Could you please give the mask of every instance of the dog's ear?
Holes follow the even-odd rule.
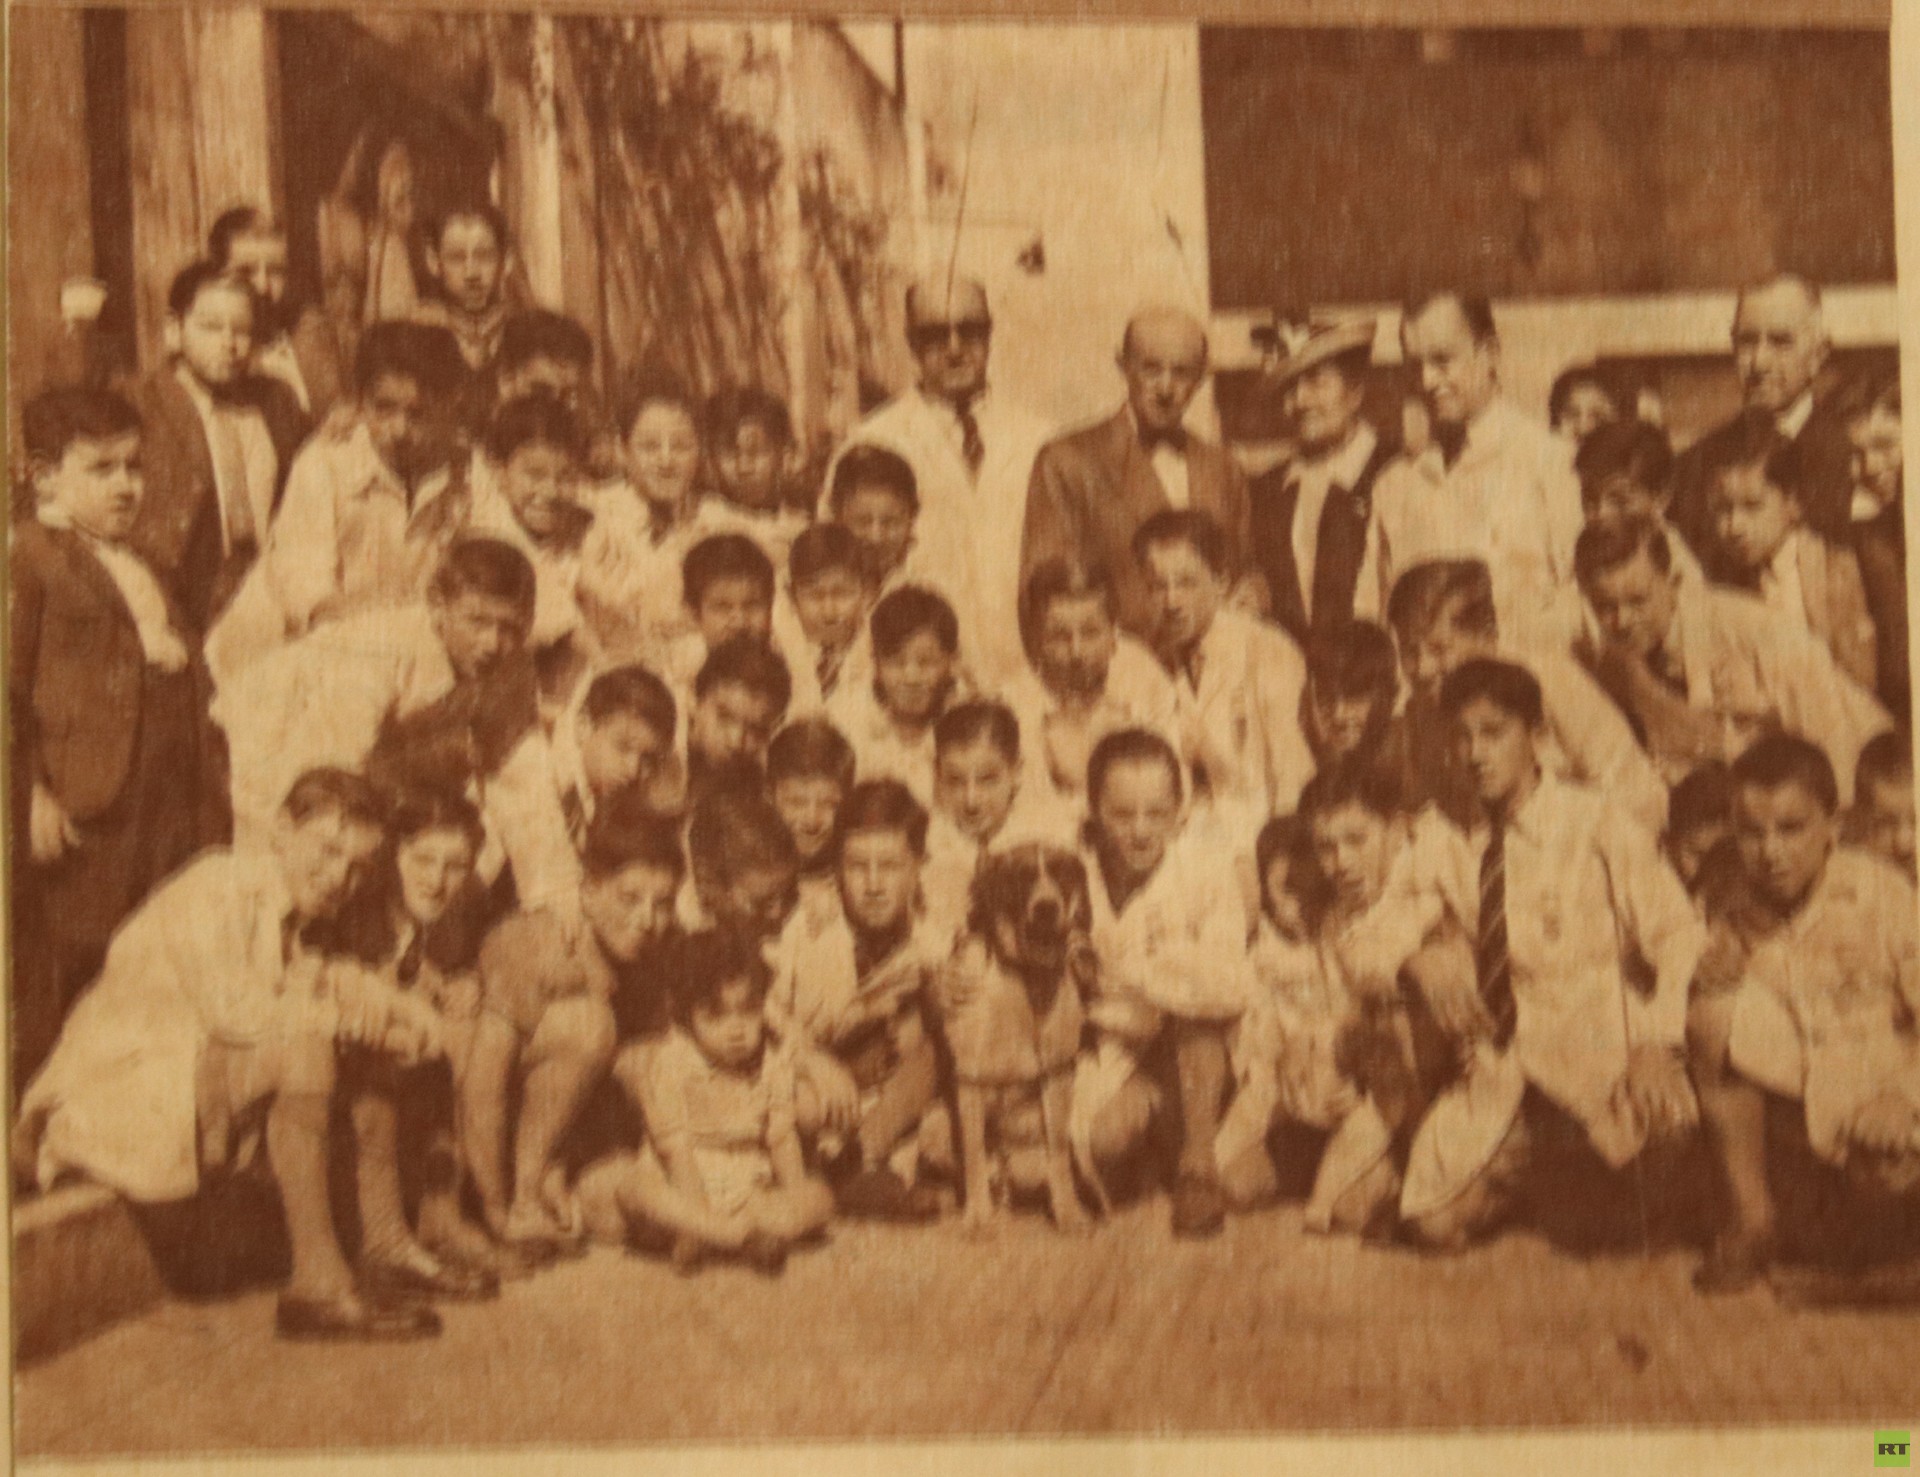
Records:
[[[1090,883],[1086,866],[1078,855],[1065,851],[1051,851],[1047,858],[1047,865],[1067,898],[1069,918],[1074,929],[1084,930],[1091,926],[1091,904]]]
[[[971,887],[968,925],[969,931],[989,940],[995,938],[995,920],[1008,915],[1008,896],[1016,880],[1011,856],[990,856],[983,861],[975,876]]]

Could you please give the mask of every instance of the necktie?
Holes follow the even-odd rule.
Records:
[[[1440,448],[1444,465],[1450,469],[1457,463],[1463,451],[1466,438],[1466,426],[1435,422],[1432,432],[1435,444]]]
[[[970,402],[956,407],[955,414],[962,433],[962,453],[971,477],[977,477],[984,459],[984,445],[977,420]]]
[[[569,836],[576,851],[584,851],[587,834],[587,821],[584,804],[577,791],[570,789],[561,796],[561,805]]]
[[[1480,865],[1480,910],[1476,954],[1476,970],[1483,1000],[1495,1026],[1495,1045],[1505,1047],[1513,1037],[1517,1016],[1512,984],[1505,902],[1504,823],[1495,820]]]
[[[1316,626],[1329,627],[1344,624],[1352,617],[1353,599],[1365,550],[1367,512],[1360,499],[1336,484],[1330,487],[1317,530],[1317,547],[1310,593],[1309,617]]]
[[[403,987],[411,987],[417,980],[424,961],[424,935],[416,929],[414,936],[400,956],[396,966],[396,980]]]
[[[216,406],[211,419],[213,431],[211,448],[216,459],[217,481],[224,489],[224,514],[230,552],[235,557],[252,556],[258,549],[258,531],[250,495],[245,450],[234,412]]]

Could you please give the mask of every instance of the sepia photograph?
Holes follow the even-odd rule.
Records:
[[[34,4],[7,13],[7,999],[14,1455],[19,1462],[660,1451],[731,1444],[1834,1429],[1864,1467],[1906,1464],[1920,1398],[1920,960],[1896,223],[1896,128],[1919,81],[1885,0],[1426,6],[1290,0],[1269,17],[861,15],[220,3]]]

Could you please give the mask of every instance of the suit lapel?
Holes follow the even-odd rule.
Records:
[[[82,536],[70,530],[49,529],[49,537],[75,582],[89,590],[93,598],[130,629],[135,628],[134,616],[119,588],[101,561],[91,550]]]
[[[1282,625],[1303,633],[1308,623],[1305,596],[1293,543],[1293,526],[1298,506],[1300,489],[1290,465],[1280,470],[1281,485],[1269,506],[1266,531],[1272,551],[1264,562],[1276,615]]]

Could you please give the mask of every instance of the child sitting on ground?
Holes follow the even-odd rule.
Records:
[[[769,986],[769,969],[750,940],[735,933],[707,930],[673,948],[672,1029],[649,1055],[638,1081],[647,1138],[639,1151],[603,1159],[583,1174],[576,1194],[583,1223],[594,1240],[670,1247],[675,1269],[689,1272],[710,1253],[731,1254],[770,1274],[782,1270],[789,1248],[823,1230],[833,1214],[832,1195],[824,1183],[808,1174],[795,1124],[795,1085],[791,1061],[768,1037],[765,1007]]]
[[[935,759],[934,726],[956,693],[959,625],[952,606],[938,594],[919,586],[904,586],[884,596],[874,608],[869,624],[874,660],[873,680],[856,688],[842,688],[828,705],[828,715],[854,745],[861,781],[889,778],[900,780],[924,808],[932,802]]]
[[[753,537],[776,567],[785,566],[793,540],[808,525],[809,516],[788,500],[789,485],[798,467],[798,451],[788,410],[778,396],[750,387],[723,391],[711,398],[706,411],[708,444],[718,498],[711,512],[717,526]]]

